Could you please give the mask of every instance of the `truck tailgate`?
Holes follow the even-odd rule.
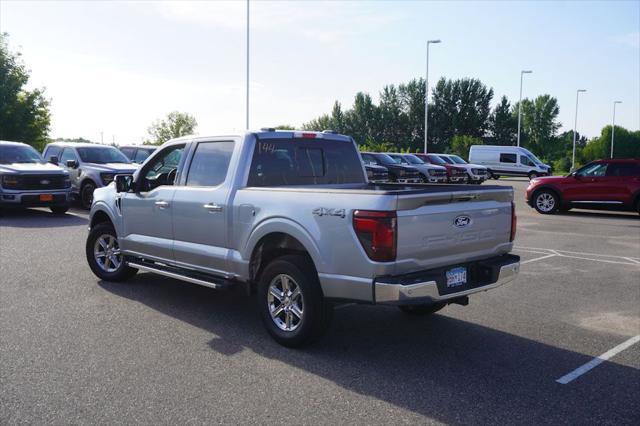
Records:
[[[397,206],[397,265],[396,274],[462,263],[509,252],[513,246],[510,241],[511,229],[511,215],[513,192],[511,188],[488,189],[478,188],[426,194],[414,194],[398,195]]]

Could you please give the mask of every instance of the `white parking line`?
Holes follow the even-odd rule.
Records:
[[[636,335],[626,341],[588,362],[575,370],[556,380],[559,384],[567,384],[609,359],[640,341],[640,335]]]
[[[522,265],[536,261],[541,260],[552,257],[554,257],[557,255],[555,254],[550,254],[548,255],[532,259],[527,260],[520,263]]]
[[[618,256],[579,252],[560,250],[523,247],[516,247],[513,249],[531,253],[542,254],[546,253],[554,256],[593,261],[612,264],[631,265],[635,266],[640,264],[640,259],[629,257]]]

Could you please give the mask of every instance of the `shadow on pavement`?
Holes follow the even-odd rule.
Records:
[[[419,318],[406,316],[396,309],[387,307],[359,306],[337,310],[333,324],[326,337],[315,345],[301,350],[286,349],[273,342],[263,328],[255,309],[255,302],[239,291],[216,291],[147,273],[138,275],[128,283],[99,282],[102,288],[118,296],[139,302],[162,313],[210,332],[212,336],[209,348],[229,357],[246,349],[333,382],[344,389],[368,396],[443,422],[453,424],[486,423],[531,424],[541,423],[604,424],[634,424],[640,416],[640,407],[629,402],[629,395],[637,395],[640,390],[640,373],[637,369],[610,363],[568,385],[559,385],[555,380],[590,360],[590,356],[563,349],[443,315]]]
[[[27,228],[46,228],[85,225],[88,223],[88,218],[79,215],[87,213],[82,210],[70,209],[65,215],[58,215],[54,214],[47,209],[5,209],[0,214],[0,226],[4,227]]]

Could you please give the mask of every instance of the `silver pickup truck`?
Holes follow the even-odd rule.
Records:
[[[500,186],[369,184],[354,141],[350,137],[329,133],[266,130],[240,135],[180,138],[166,143],[150,156],[133,176],[117,176],[114,183],[95,191],[86,246],[88,264],[96,276],[106,281],[122,281],[143,270],[214,288],[240,285],[257,294],[259,312],[268,331],[276,341],[287,346],[299,346],[319,337],[329,324],[334,302],[349,302],[398,305],[407,314],[430,314],[450,303],[466,304],[468,295],[493,288],[513,280],[519,271],[519,257],[510,254],[516,226],[512,188]]]

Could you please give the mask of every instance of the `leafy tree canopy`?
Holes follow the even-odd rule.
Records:
[[[150,136],[149,143],[159,145],[169,140],[187,135],[194,134],[197,124],[196,120],[191,114],[174,111],[169,113],[165,119],[156,121],[147,129]]]
[[[26,90],[26,85],[29,79],[29,72],[21,60],[21,54],[17,52],[10,52],[8,45],[8,33],[0,33],[0,140],[9,140],[27,143],[39,150],[43,148],[47,141],[50,123],[49,101],[44,97],[44,89]]]

